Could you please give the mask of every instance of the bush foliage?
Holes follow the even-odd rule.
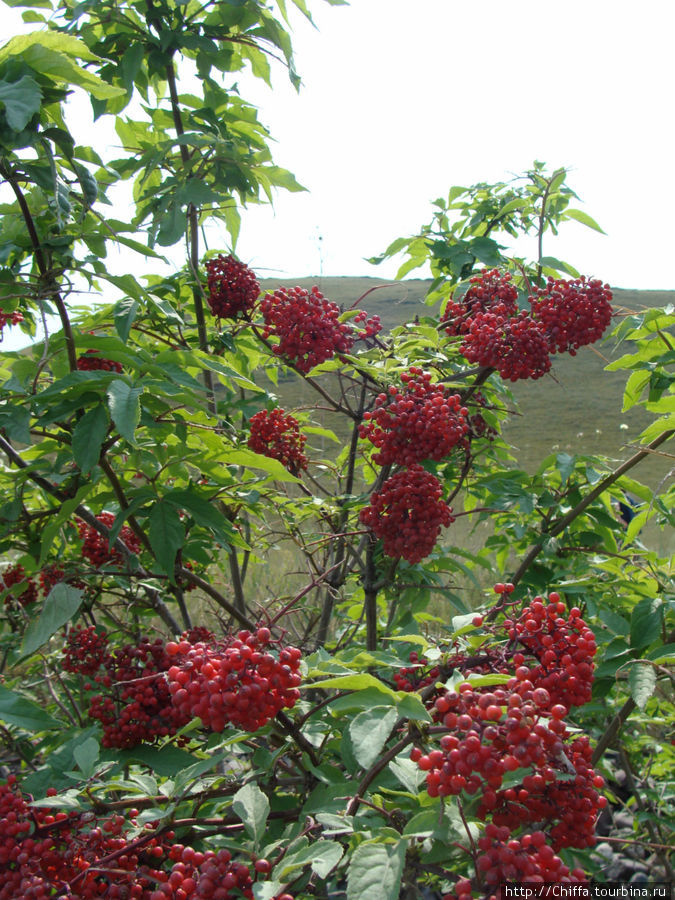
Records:
[[[643,459],[666,452],[675,430],[672,308],[628,313],[612,306],[609,286],[544,252],[544,244],[568,219],[599,227],[576,203],[565,171],[539,163],[510,183],[455,187],[435,204],[430,225],[390,246],[380,259],[404,253],[400,276],[429,264],[435,281],[417,320],[386,333],[363,296],[343,310],[315,288],[261,292],[255,273],[234,255],[242,207],[300,187],[270,156],[270,136],[236,86],[241,76],[270,80],[273,66],[282,65],[296,84],[286,3],[158,0],[35,0],[19,4],[35,29],[0,48],[0,327],[45,337],[0,359],[0,494],[3,783],[0,787],[0,898],[212,898],[393,900],[398,897],[491,896],[503,881],[583,881],[603,875],[602,859],[593,853],[598,822],[624,806],[634,814],[631,840],[666,880],[674,748],[666,726],[672,718],[673,562],[650,549],[641,529],[673,526],[673,484],[643,485],[635,477]],[[574,353],[613,331],[621,349],[608,368],[626,370],[624,409],[640,404],[653,417],[623,463],[579,453],[547,455],[534,477],[520,470],[500,432],[514,406],[508,382],[543,377],[561,352]],[[72,124],[71,94],[90,97],[94,123],[113,123],[121,149],[101,148]],[[296,379],[313,389],[315,406],[281,409],[274,392]],[[207,253],[203,236],[219,219],[232,246]],[[128,221],[109,215],[120,185],[128,191]],[[534,259],[518,259],[509,247],[530,235]],[[116,271],[118,249],[136,274]]]

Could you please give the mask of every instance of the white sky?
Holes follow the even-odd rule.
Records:
[[[332,7],[317,0],[309,0],[318,30],[294,16],[294,39],[298,69],[305,83],[298,96],[280,68],[272,91],[248,77],[238,78],[243,96],[260,107],[260,117],[275,138],[275,162],[291,170],[311,193],[279,194],[274,209],[252,207],[245,213],[237,254],[264,276],[347,275],[393,276],[402,259],[374,268],[364,258],[380,253],[394,238],[415,233],[432,215],[431,203],[453,185],[506,179],[527,169],[535,158],[572,169],[568,182],[581,198],[583,207],[606,229],[605,237],[570,221],[559,238],[549,238],[544,252],[567,260],[584,273],[624,288],[675,289],[672,261],[675,232],[673,68],[674,0],[565,0],[353,0],[351,7]],[[228,239],[223,227],[210,232],[211,249],[227,249]],[[3,25],[18,22],[20,12],[3,7]],[[90,139],[89,125],[80,140]]]
[[[670,0],[649,0],[639,3],[616,0],[468,0],[354,0],[349,8],[312,3],[319,31],[299,27],[295,34],[298,68],[306,84],[298,98],[279,76],[273,93],[256,91],[262,118],[278,141],[277,162],[291,169],[312,194],[279,196],[275,212],[253,210],[247,215],[238,251],[245,260],[283,275],[319,274],[322,254],[324,275],[393,275],[398,265],[373,267],[362,259],[379,253],[397,236],[412,234],[431,218],[431,202],[454,185],[505,179],[528,168],[534,159],[573,169],[568,181],[608,237],[569,222],[544,251],[571,262],[581,271],[623,288],[675,289],[672,265],[675,226],[674,153],[674,66],[675,4]]]

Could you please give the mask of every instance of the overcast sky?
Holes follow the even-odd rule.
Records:
[[[431,202],[453,185],[505,179],[528,168],[534,159],[571,168],[569,183],[607,233],[606,238],[572,222],[544,250],[571,262],[580,270],[621,287],[675,289],[672,263],[675,234],[673,58],[675,4],[670,0],[627,3],[622,0],[568,0],[564,3],[538,0],[354,0],[348,8],[312,3],[318,30],[303,26],[295,31],[298,67],[305,83],[299,96],[278,76],[274,92],[255,90],[262,118],[277,139],[276,160],[292,170],[311,193],[278,198],[275,211],[249,211],[238,250],[248,261],[282,275],[318,274],[322,264],[324,275],[393,275],[396,266],[374,268],[362,259],[380,252],[397,236],[412,234],[431,218]]]
[[[506,179],[527,169],[535,159],[570,168],[569,185],[580,195],[582,206],[606,229],[605,237],[572,222],[545,245],[545,253],[567,260],[584,273],[626,288],[675,289],[672,261],[675,235],[673,60],[674,0],[568,0],[564,3],[536,0],[356,0],[343,8],[309,0],[317,28],[294,16],[294,44],[303,86],[298,95],[279,67],[272,91],[250,78],[238,78],[243,96],[260,106],[260,117],[275,138],[275,161],[294,172],[310,193],[279,195],[274,209],[253,207],[245,213],[238,254],[262,276],[345,275],[393,276],[401,260],[377,268],[365,262],[399,236],[413,234],[432,217],[431,202],[454,185]],[[209,234],[212,249],[225,249],[229,240],[223,228]],[[18,22],[19,11],[3,8],[3,17]],[[80,138],[89,141],[90,126]]]

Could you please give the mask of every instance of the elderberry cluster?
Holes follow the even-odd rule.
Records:
[[[572,356],[581,347],[598,341],[610,323],[612,316],[612,295],[609,286],[596,279],[587,280],[584,275],[579,278],[569,281],[549,279],[545,287],[535,289],[530,299],[533,316],[543,324],[551,353],[568,351]]]
[[[205,728],[221,733],[228,722],[246,731],[252,732],[262,727],[283,708],[292,708],[299,698],[301,650],[293,647],[281,648],[277,657],[266,649],[272,640],[269,629],[263,626],[252,633],[246,630],[227,640],[210,643],[198,642],[193,644],[186,640],[168,643],[166,649],[173,663],[167,671],[168,688],[175,708],[186,721],[199,716]]]
[[[156,823],[139,828],[135,816],[138,811],[129,811],[129,820],[120,814],[98,817],[91,813],[67,812],[30,804],[31,798],[20,790],[16,777],[12,775],[0,789],[0,900],[46,900],[57,896],[66,900],[201,900],[233,900],[242,896],[252,900],[254,884],[268,877],[272,867],[267,859],[255,859],[254,866],[233,860],[229,850],[199,850],[176,843],[174,831],[155,832]],[[274,896],[271,900],[293,900],[293,896],[285,892]],[[49,787],[46,797],[56,797],[58,791]]]
[[[442,487],[438,479],[417,463],[396,473],[386,480],[380,490],[373,492],[369,505],[360,511],[360,521],[371,529],[377,537],[384,541],[384,553],[393,558],[402,557],[412,564],[417,563],[432,552],[442,526],[449,526],[454,520],[451,509],[442,498]]]
[[[8,566],[0,575],[0,591],[7,591],[13,588],[17,588],[16,592],[8,593],[5,598],[5,605],[10,605],[13,601],[23,606],[27,606],[37,601],[38,597],[38,589],[34,580],[27,575],[23,566],[19,564]]]
[[[218,318],[233,318],[247,313],[253,308],[260,293],[260,286],[253,271],[247,266],[231,255],[227,256],[221,254],[206,261],[207,282],[208,292],[207,298],[212,314]]]
[[[448,336],[463,338],[459,349],[469,362],[496,369],[503,378],[513,381],[525,378],[540,379],[551,367],[550,354],[566,351],[574,355],[579,347],[595,342],[601,337],[609,324],[612,314],[612,295],[608,285],[585,276],[568,281],[549,278],[546,286],[534,288],[529,298],[530,310],[518,310],[518,292],[511,282],[510,274],[493,269],[483,271],[470,279],[469,287],[463,296],[453,295],[445,308],[441,321]]]
[[[158,882],[166,880],[167,874],[157,867],[166,857],[168,848],[149,832],[133,841],[124,836],[122,829],[125,819],[119,815],[100,818],[93,826],[91,813],[69,813],[44,807],[31,807],[29,798],[20,791],[15,776],[11,776],[0,787],[0,900],[45,900],[57,896],[70,900],[92,900],[96,898],[136,898],[140,900],[150,900]],[[170,843],[173,832],[165,832],[163,840]],[[56,796],[56,789],[49,788],[46,796]]]
[[[483,271],[469,280],[470,287],[460,299],[451,298],[447,305],[441,318],[447,334],[454,337],[463,334],[469,329],[472,318],[479,313],[486,312],[498,305],[508,315],[516,315],[518,292],[512,283],[510,273],[501,273],[496,269]]]
[[[514,381],[525,378],[538,379],[551,369],[548,344],[543,325],[524,310],[512,315],[504,305],[497,304],[488,311],[475,314],[469,321],[460,350],[468,361],[496,369],[503,379]]]
[[[98,631],[94,625],[85,628],[79,624],[67,634],[66,643],[62,650],[64,658],[62,667],[68,672],[85,675],[95,675],[103,663],[108,642],[107,634],[103,631]]]
[[[340,309],[336,304],[326,298],[315,285],[310,291],[299,287],[291,288],[280,288],[264,297],[260,306],[264,321],[263,338],[274,338],[273,352],[300,372],[306,374],[314,367],[338,354],[348,353],[356,340],[374,335],[381,329],[378,317],[368,319],[361,313],[354,319],[364,326],[361,331],[355,330],[353,326],[340,320]]]
[[[0,307],[0,341],[2,338],[2,332],[7,325],[12,325],[17,324],[24,320],[23,316],[20,312],[16,311],[9,313],[5,313]]]
[[[413,366],[409,371],[402,374],[403,388],[391,387],[388,392],[377,396],[375,409],[364,414],[365,424],[360,426],[359,433],[362,438],[367,438],[380,451],[373,456],[373,461],[382,466],[393,464],[408,466],[426,459],[439,460],[446,456],[462,440],[469,430],[467,419],[468,411],[462,404],[458,394],[452,394],[442,386],[431,382],[431,374]]]
[[[122,566],[124,561],[121,552],[114,547],[109,547],[109,540],[93,527],[78,519],[77,525],[80,538],[83,542],[82,549],[82,556],[90,562],[94,567],[99,568],[105,565]],[[119,534],[121,540],[132,553],[139,554],[141,549],[140,541],[128,525],[123,525]],[[96,517],[98,521],[108,529],[112,529],[116,517],[111,513],[103,512]]]
[[[289,414],[285,414],[283,409],[277,408],[268,413],[266,409],[253,415],[250,421],[250,434],[247,445],[256,452],[279,461],[294,475],[307,468],[308,460],[304,452],[306,436],[300,433],[299,422]]]
[[[56,563],[51,563],[43,567],[39,574],[39,582],[44,595],[47,596],[53,588],[58,584],[64,582],[70,586],[82,589],[86,589],[86,583],[77,577],[66,576],[66,571]]]
[[[137,644],[130,644],[107,651],[101,660],[104,673],[97,674],[94,679],[100,691],[92,696],[88,712],[89,717],[99,721],[103,727],[102,745],[106,747],[131,748],[145,742],[152,742],[174,734],[190,720],[191,716],[183,714],[172,702],[165,673],[173,663],[163,640],[159,638],[152,642],[143,637]]]
[[[536,597],[516,621],[508,619],[503,623],[511,641],[518,641],[539,664],[528,670],[527,677],[538,686],[548,690],[554,702],[568,707],[584,705],[590,701],[594,667],[593,660],[596,650],[595,636],[582,619],[580,610],[574,606],[566,619],[562,616],[567,610],[558,593],[553,591],[546,606],[542,597]],[[523,666],[526,658],[517,652],[513,657],[514,665]]]
[[[101,357],[98,350],[93,349],[89,349],[77,359],[77,369],[81,371],[93,371],[98,370],[122,373],[124,367],[120,363]]]
[[[456,671],[466,678],[453,689],[439,688],[426,697],[435,721],[445,729],[437,745],[424,752],[419,746],[412,749],[411,758],[426,775],[427,790],[431,796],[477,796],[477,816],[488,822],[477,862],[477,879],[490,889],[504,880],[548,880],[584,878],[581,872],[569,873],[556,855],[564,847],[584,848],[594,846],[596,817],[607,801],[598,793],[605,781],[592,767],[592,751],[587,737],[570,732],[564,720],[571,706],[587,702],[592,684],[595,641],[576,608],[568,613],[557,592],[550,593],[547,603],[538,596],[516,617],[508,618],[491,630],[508,638],[508,643],[480,648],[479,654],[471,658],[456,652],[440,664],[440,679]],[[471,676],[500,672],[509,676],[503,685],[492,687],[471,684]],[[465,878],[455,886],[456,897],[468,897],[475,885]],[[500,584],[494,587],[498,594],[509,594],[513,586]],[[427,683],[425,669],[416,674],[420,685]],[[479,615],[473,623],[477,626],[483,622]]]

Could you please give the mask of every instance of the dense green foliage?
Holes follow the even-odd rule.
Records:
[[[31,335],[58,316],[60,328],[24,352],[5,352],[0,359],[0,537],[2,548],[0,729],[4,764],[41,809],[65,810],[73,831],[91,832],[91,820],[122,816],[123,846],[157,847],[158,865],[136,897],[181,896],[160,888],[173,842],[230,854],[255,874],[255,884],[238,883],[259,900],[290,895],[376,900],[493,890],[479,859],[502,781],[461,784],[441,796],[423,784],[431,753],[452,727],[443,718],[447,696],[464,683],[485,700],[481,734],[494,724],[494,749],[509,710],[522,704],[512,673],[526,665],[534,673],[545,647],[581,640],[578,659],[561,655],[561,677],[583,682],[560,714],[540,692],[541,723],[569,723],[550,775],[561,808],[545,820],[525,817],[511,829],[515,841],[541,827],[562,865],[603,876],[590,841],[575,844],[557,818],[588,789],[596,813],[603,805],[574,767],[592,743],[595,788],[606,778],[608,799],[635,812],[633,836],[666,878],[675,749],[666,730],[673,715],[671,665],[675,656],[673,558],[661,558],[639,539],[644,526],[673,528],[673,479],[649,489],[637,480],[642,459],[667,452],[675,430],[673,309],[613,317],[623,352],[608,368],[627,372],[624,410],[640,404],[653,416],[632,456],[620,465],[580,452],[547,455],[533,478],[519,468],[500,432],[513,407],[508,372],[524,378],[525,349],[510,357],[521,324],[536,333],[538,376],[555,352],[541,330],[553,281],[592,310],[602,309],[605,289],[543,250],[567,219],[599,228],[574,202],[564,168],[551,172],[540,162],[514,182],[453,188],[418,235],[393,242],[384,256],[407,253],[400,275],[429,263],[434,279],[426,314],[386,335],[366,313],[367,296],[340,311],[315,293],[282,291],[258,299],[253,275],[234,259],[203,249],[203,227],[220,218],[236,245],[242,204],[271,200],[274,189],[300,190],[293,176],[273,164],[268,134],[234,82],[242,69],[269,82],[271,64],[284,65],[297,83],[284,1],[83,0],[33,0],[23,18],[38,29],[0,48],[0,322]],[[498,360],[472,327],[473,279],[502,279],[509,325]],[[110,884],[135,878],[147,860],[123,866],[111,844],[96,857],[102,872],[88,894],[83,875],[55,875],[42,895],[22,881],[21,896],[110,896],[105,866],[120,865]],[[70,124],[69,95],[89,95],[96,123],[112,123],[124,151],[108,159]],[[537,649],[513,628],[533,617],[535,595],[549,595],[557,635]],[[280,380],[301,379],[316,393],[316,408],[279,411],[274,391]],[[540,790],[537,765],[520,763],[505,779],[503,789]],[[56,855],[65,837],[41,812],[32,824]],[[143,277],[114,271],[118,249],[145,261]],[[129,188],[128,222],[107,215],[118,186]],[[257,669],[235,714],[230,707],[253,652]],[[516,258],[509,248],[522,235],[532,237],[533,260]],[[389,505],[413,484],[414,498],[396,520]],[[593,693],[586,664],[597,644]],[[7,879],[24,864],[3,860]],[[326,409],[339,428],[317,424]],[[290,328],[302,313],[305,331]]]

